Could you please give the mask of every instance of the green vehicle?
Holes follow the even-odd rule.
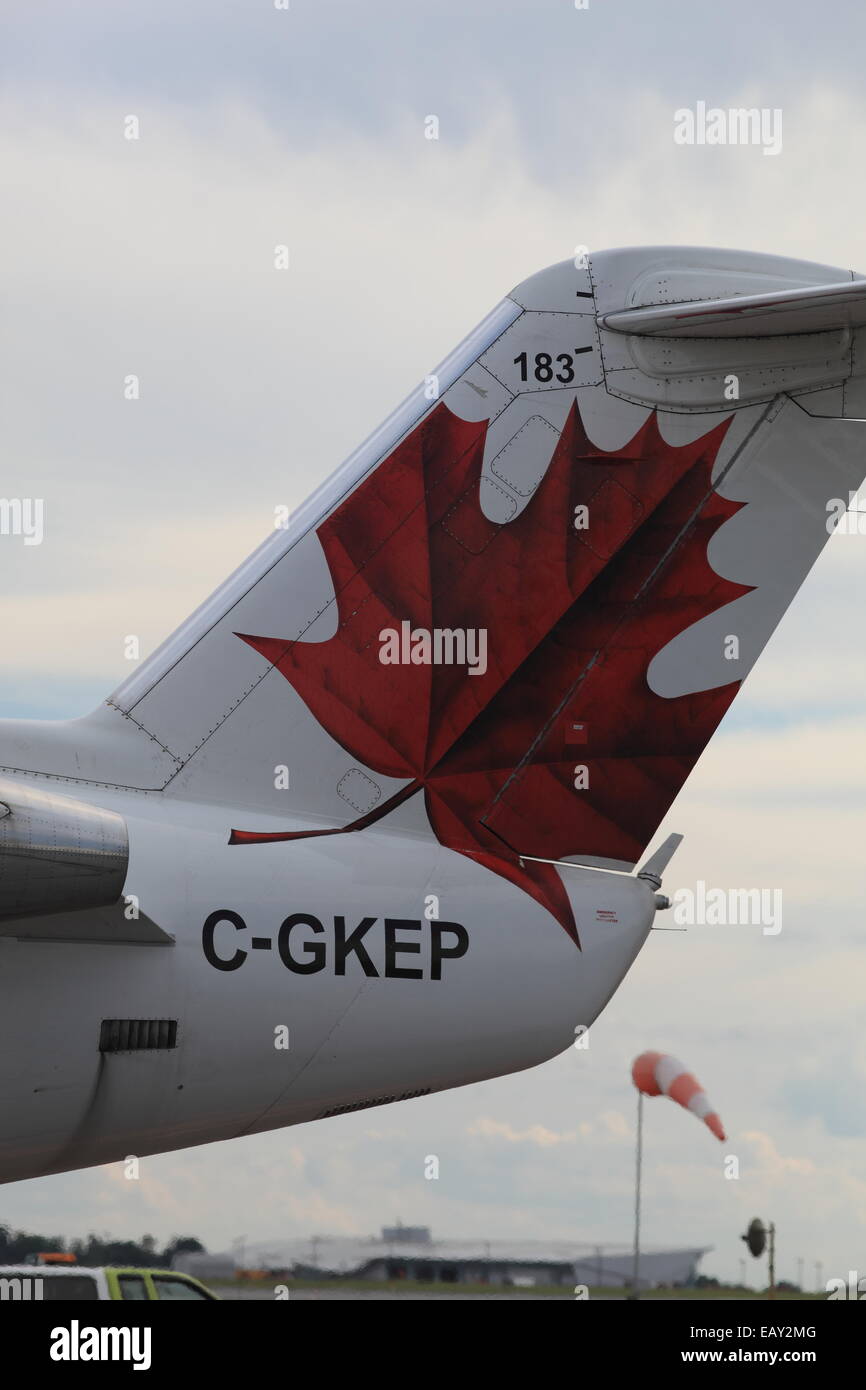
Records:
[[[71,1265],[57,1266],[16,1265],[0,1267],[0,1301],[218,1301],[217,1296],[198,1280],[191,1276],[177,1271],[136,1267],[88,1267]]]

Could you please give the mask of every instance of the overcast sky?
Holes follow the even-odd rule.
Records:
[[[129,672],[123,637],[136,632],[146,655],[270,530],[275,504],[296,505],[513,284],[575,248],[677,242],[771,251],[866,271],[864,179],[866,12],[840,0],[695,5],[694,0],[592,0],[584,12],[568,0],[331,3],[294,0],[286,13],[267,0],[103,0],[73,5],[4,0],[0,99],[3,495],[45,498],[46,543],[0,546],[0,715],[58,717],[86,713]],[[211,1246],[312,1233],[373,1231],[399,1217],[446,1235],[563,1237],[615,1243],[631,1239],[634,1098],[628,1065],[647,1046],[676,1052],[697,1072],[724,1119],[742,1177],[724,1180],[721,1145],[666,1100],[648,1103],[645,1234],[647,1242],[715,1246],[705,1270],[736,1278],[744,1225],[755,1214],[778,1223],[780,1277],[823,1260],[825,1278],[861,1266],[866,1245],[866,987],[863,884],[866,537],[835,536],[667,821],[687,836],[665,884],[774,885],[784,890],[784,928],[776,938],[745,927],[655,934],[592,1034],[592,1046],[522,1075],[359,1115],[144,1161],[138,1184],[113,1167],[11,1185],[0,1191],[0,1222],[68,1233],[196,1233]],[[697,103],[782,109],[783,151],[774,158],[753,147],[684,147],[673,143],[674,110]],[[290,272],[273,273],[274,244],[290,246]],[[140,376],[141,400],[124,401],[123,378]],[[424,1157],[440,1156],[440,1180],[424,1181]],[[138,116],[140,139],[123,139],[127,116]],[[423,137],[429,114],[440,118],[438,141]]]

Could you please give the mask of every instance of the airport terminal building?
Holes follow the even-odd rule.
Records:
[[[522,1287],[587,1285],[623,1288],[631,1283],[633,1267],[632,1251],[624,1245],[596,1245],[565,1241],[508,1240],[434,1240],[428,1227],[399,1226],[384,1228],[378,1237],[315,1236],[247,1248],[244,1264],[262,1269],[285,1272],[298,1279],[349,1278],[379,1282],[400,1280],[452,1284],[464,1283]],[[640,1253],[639,1282],[643,1288],[692,1285],[697,1277],[699,1261],[710,1247],[685,1249],[649,1249]],[[178,1264],[185,1272],[207,1279],[209,1263],[220,1259],[235,1264],[231,1256],[179,1255]]]

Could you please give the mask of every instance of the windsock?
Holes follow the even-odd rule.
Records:
[[[719,1116],[713,1109],[706,1094],[694,1076],[688,1072],[682,1062],[670,1055],[649,1051],[640,1055],[633,1064],[632,1075],[635,1086],[644,1094],[650,1096],[665,1094],[701,1119],[721,1142],[726,1138]]]

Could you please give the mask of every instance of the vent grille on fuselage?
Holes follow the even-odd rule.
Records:
[[[177,1020],[119,1019],[106,1019],[101,1022],[99,1041],[99,1052],[108,1053],[174,1049],[177,1045]]]
[[[343,1104],[321,1112],[317,1118],[329,1118],[365,1109],[429,1095],[432,1088],[428,1087],[395,1095],[368,1099],[352,1103]]]

